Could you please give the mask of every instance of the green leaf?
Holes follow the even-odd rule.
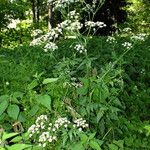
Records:
[[[63,134],[63,138],[62,145],[65,146],[68,140],[68,135],[67,134]]]
[[[43,84],[47,84],[50,83],[55,82],[59,79],[57,78],[48,78],[43,80]]]
[[[101,150],[100,146],[99,145],[96,141],[91,140],[90,143],[90,147],[95,150]]]
[[[8,101],[9,100],[9,96],[7,95],[4,95],[0,96],[0,102],[4,101]]]
[[[9,147],[8,146],[8,150],[21,150],[31,147],[31,145],[23,144],[15,144],[13,145]]]
[[[124,140],[120,140],[116,141],[117,140],[113,141],[113,143],[117,145],[118,147],[123,148],[124,148],[123,144],[124,146]]]
[[[71,130],[68,132],[68,133],[70,141],[72,141],[73,137],[73,134]]]
[[[0,116],[1,116],[8,106],[8,101],[5,100],[1,102],[0,105]]]
[[[108,147],[109,145],[109,150],[118,150],[118,146],[117,146],[114,144],[109,144]]]
[[[26,118],[24,112],[20,112],[18,117],[18,121],[23,122],[27,121],[26,120]]]
[[[109,90],[107,86],[103,84],[102,85],[102,86],[100,90],[100,95],[101,101],[105,101],[107,97],[108,98],[110,95]]]
[[[132,146],[134,143],[134,138],[132,137],[127,138],[126,136],[125,141],[125,145],[130,146]]]
[[[104,115],[104,111],[100,110],[97,115],[97,124],[103,116]]]
[[[79,78],[79,80],[83,83],[85,87],[89,87],[89,79],[85,78]]]
[[[4,121],[7,114],[5,113],[3,113],[0,117],[0,121]]]
[[[29,148],[26,150],[41,150],[41,147],[39,146],[34,146],[29,149]]]
[[[14,138],[9,142],[15,142],[13,143],[21,141],[23,138],[20,136],[18,136]]]
[[[23,95],[23,93],[21,92],[15,92],[14,91],[13,96],[11,100],[14,104],[15,103],[19,104],[20,102],[19,103],[18,99],[22,99]]]
[[[18,106],[19,105],[17,105],[13,104],[15,105],[10,105],[7,110],[8,115],[15,120],[17,120],[20,110]]]
[[[86,95],[88,91],[88,88],[87,88],[83,86],[84,87],[77,88],[77,94],[82,95]]]
[[[90,140],[94,138],[96,134],[96,132],[91,134],[90,133],[89,138]]]
[[[122,106],[122,105],[119,99],[115,97],[113,100],[113,103],[117,106],[123,107]]]
[[[104,142],[105,141],[100,140],[96,140],[100,147]]]
[[[80,134],[79,137],[80,135],[81,143],[84,145],[88,140],[88,136],[85,134]]]
[[[3,142],[4,141],[10,138],[19,134],[20,133],[8,133],[4,132],[2,138]]]
[[[39,103],[44,106],[50,110],[51,110],[51,97],[48,95],[38,95],[37,98],[38,103]]]
[[[7,150],[4,148],[0,148],[0,150]]]
[[[20,98],[22,98],[24,93],[17,91],[19,92],[14,92],[13,95],[13,97]]]
[[[33,107],[29,112],[30,116],[34,116],[37,112],[39,109],[39,105],[37,105],[33,106]]]
[[[33,80],[28,86],[29,89],[31,90],[37,86],[38,85],[38,81],[37,80]]]
[[[74,145],[71,147],[71,150],[85,150],[82,144],[80,143],[78,143]]]

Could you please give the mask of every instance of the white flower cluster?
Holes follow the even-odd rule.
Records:
[[[76,88],[82,87],[83,86],[81,82],[77,82],[77,79],[75,78],[71,78],[71,82],[72,80],[71,85],[74,86]]]
[[[82,9],[87,12],[89,12],[89,11],[93,13],[95,12],[96,8],[98,5],[97,3],[102,3],[98,0],[90,0],[90,2],[89,0],[90,4],[88,3],[84,3],[84,7]],[[92,3],[91,4],[91,2],[92,2]]]
[[[52,29],[47,33],[41,37],[45,43],[45,41],[47,41],[54,40],[58,38],[59,34],[60,31],[61,33],[60,29],[59,31],[54,28],[55,29]]]
[[[108,36],[107,40],[105,41],[108,42],[111,44],[116,44],[117,42],[115,38],[116,37]]]
[[[58,129],[63,126],[66,128],[67,128],[70,123],[70,121],[67,121],[69,120],[65,117],[63,118],[59,118],[55,121],[54,126],[54,128]]]
[[[90,21],[86,21],[85,23],[85,27],[97,27],[101,28],[106,27],[106,24],[103,22],[98,21],[96,22]]]
[[[75,20],[79,19],[80,15],[80,14],[75,11],[77,10],[72,10],[74,11],[69,12],[67,16],[71,19],[75,19]]]
[[[147,34],[143,33],[139,33],[141,34],[133,35],[131,38],[131,40],[141,41],[145,41],[146,37],[147,39]]]
[[[74,48],[77,52],[82,53],[86,53],[87,52],[87,48],[86,50],[85,47],[81,44],[76,44]]]
[[[54,51],[59,48],[58,47],[55,43],[54,43],[50,42],[46,44],[44,48],[45,53],[46,52],[50,51]]]
[[[128,27],[126,28],[125,28],[121,31],[126,32],[131,32],[132,30],[132,29]]]
[[[34,39],[30,44],[30,46],[36,46],[41,45],[42,41],[41,37]]]
[[[57,25],[58,28],[63,29],[67,27],[71,24],[71,20],[66,20]]]
[[[132,47],[132,43],[128,42],[125,42],[121,45],[127,49],[131,49]]]
[[[67,27],[66,30],[71,31],[75,31],[80,30],[83,26],[83,24],[78,21],[80,20],[77,20],[73,22],[70,24],[71,25]]]
[[[92,7],[95,8],[96,6],[96,2],[97,4],[98,0],[93,0],[92,3]]]
[[[62,35],[62,29],[57,27],[53,29],[52,29],[47,33],[46,34],[41,36],[41,37],[34,39],[30,44],[30,46],[35,46],[40,45],[45,42],[54,41],[58,38],[61,33]]]
[[[44,148],[46,145],[46,143],[47,141],[51,143],[52,142],[57,140],[57,137],[52,135],[51,136],[49,132],[43,132],[39,137],[39,146],[43,146]],[[43,144],[42,145],[42,143],[43,143]]]
[[[76,128],[77,127],[79,131],[82,131],[82,129],[87,128],[90,126],[85,122],[87,121],[81,118],[80,119],[74,120],[74,124],[73,127]]]
[[[64,21],[56,26],[58,27],[56,28],[63,30],[72,31],[76,31],[82,28],[83,26],[84,25],[80,23],[79,20],[76,20],[72,22],[71,20],[66,20]]]
[[[50,4],[53,4],[55,10],[56,9],[60,9],[68,7],[69,5],[77,2],[80,2],[80,0],[48,0],[49,5]]]
[[[34,30],[33,30],[31,34],[32,37],[35,37],[43,33],[42,30],[38,29]]]
[[[83,131],[81,130],[88,127],[88,123],[87,125],[86,120],[83,120],[82,118],[75,120],[74,119],[74,123],[71,123],[66,117],[58,118],[54,123],[50,123],[47,116],[46,115],[42,115],[36,119],[35,124],[34,124],[28,129],[29,135],[29,137],[35,139],[33,140],[39,143],[39,146],[46,147],[48,143],[51,143],[56,141],[59,137],[56,135],[60,135],[61,131],[64,129],[68,131],[71,127],[76,130]]]
[[[46,115],[42,115],[36,119],[36,124],[33,124],[28,130],[28,132],[31,134],[28,136],[32,137],[35,133],[39,133],[40,130],[45,128],[45,125],[44,124],[48,119]]]

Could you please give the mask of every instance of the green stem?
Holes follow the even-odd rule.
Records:
[[[112,129],[111,127],[103,137],[102,140],[106,139],[105,138],[109,133]]]

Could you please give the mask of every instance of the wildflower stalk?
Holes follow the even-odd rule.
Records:
[[[100,79],[97,80],[97,82],[101,82],[105,76],[109,73],[120,60],[132,49],[128,49],[116,60],[104,74],[101,78],[100,76]]]

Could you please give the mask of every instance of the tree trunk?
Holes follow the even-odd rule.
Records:
[[[33,19],[33,23],[36,23],[36,11],[35,4],[35,0],[31,0],[32,6]]]
[[[40,15],[40,0],[37,0],[37,10],[36,14],[37,20],[37,25],[39,28],[39,23],[40,17],[39,19]]]
[[[48,32],[52,27],[53,16],[52,9],[52,5],[49,4],[48,7]]]

